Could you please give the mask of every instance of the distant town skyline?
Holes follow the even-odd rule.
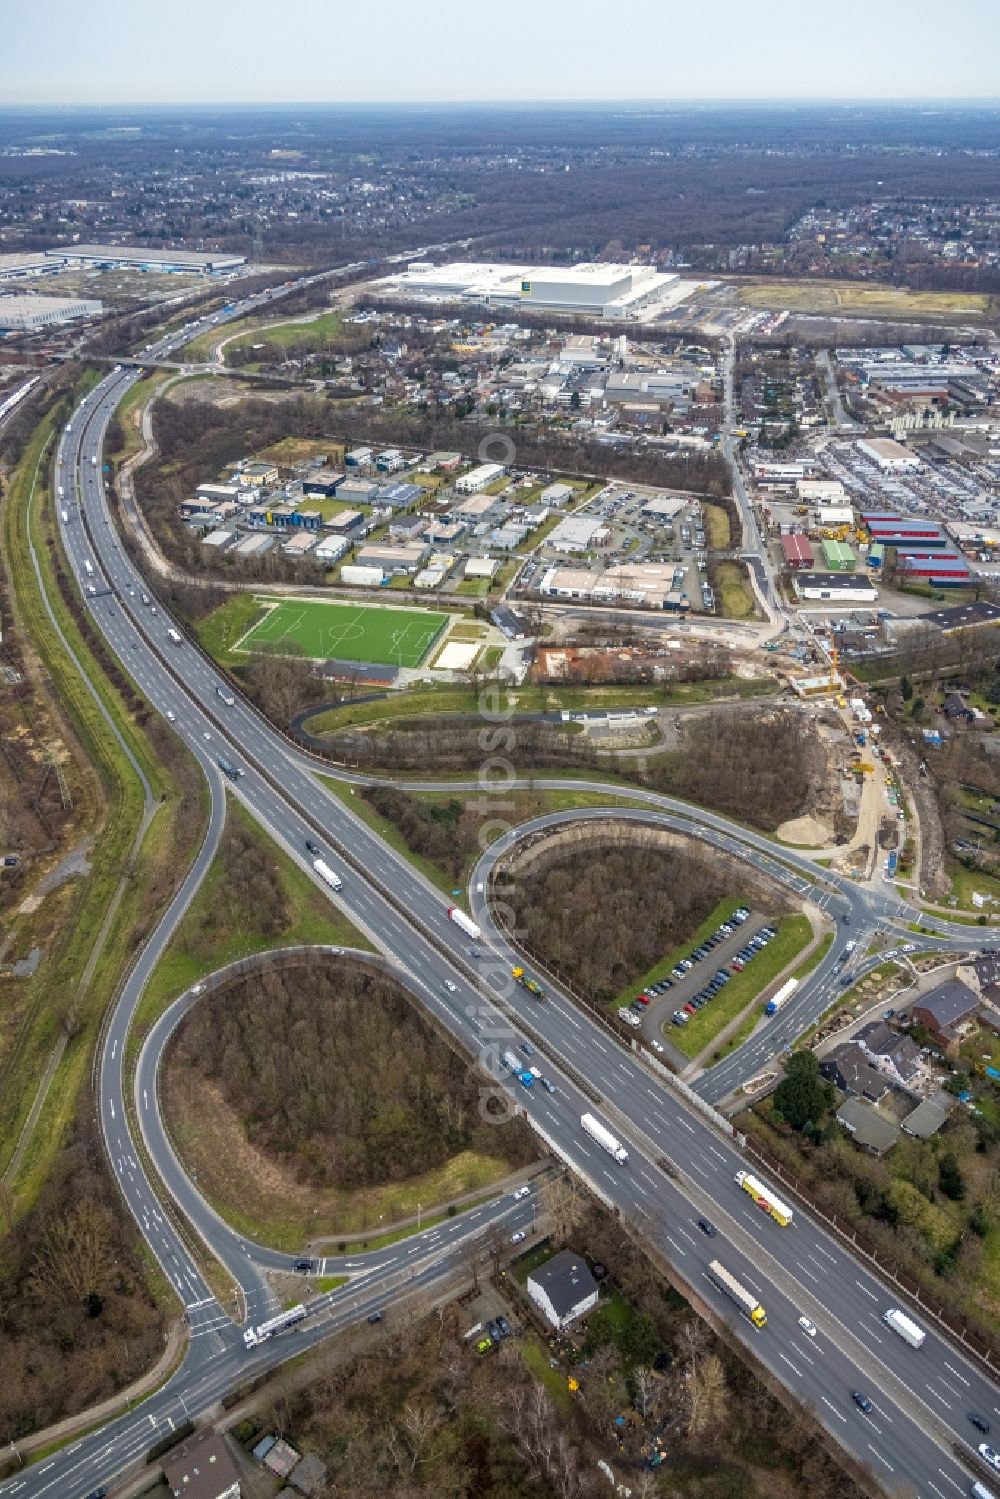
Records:
[[[324,0],[287,0],[279,7],[253,0],[176,0],[168,7],[141,10],[123,0],[49,0],[41,11],[15,6],[5,18],[0,74],[0,103],[11,105],[144,104],[577,102],[588,101],[986,101],[1000,94],[1000,4],[995,0],[955,0],[945,11],[936,0],[909,0],[905,7],[882,0],[840,0],[836,8],[805,7],[796,0],[768,0],[754,8],[742,0],[717,0],[708,8],[681,6],[673,0],[637,0],[620,10],[589,0],[570,5],[543,0],[524,11],[438,0],[426,9],[402,0],[377,0],[346,12]]]

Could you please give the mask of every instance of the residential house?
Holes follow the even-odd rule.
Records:
[[[877,1103],[891,1090],[890,1080],[871,1065],[862,1047],[853,1042],[845,1042],[835,1047],[819,1060],[819,1069],[823,1077],[832,1082],[841,1091]]]
[[[860,1098],[852,1097],[845,1100],[836,1115],[838,1122],[850,1133],[857,1144],[877,1155],[883,1155],[895,1144],[899,1136],[898,1126],[878,1113]]]
[[[238,1472],[231,1456],[221,1437],[214,1428],[208,1427],[197,1432],[164,1458],[162,1464],[164,1478],[174,1499],[240,1499],[241,1489]]]
[[[598,1300],[598,1286],[589,1268],[582,1258],[567,1250],[554,1256],[528,1275],[526,1286],[528,1295],[552,1326],[561,1329],[594,1308]]]
[[[933,1099],[923,1099],[913,1111],[902,1120],[902,1129],[907,1133],[918,1138],[928,1138],[934,1135],[948,1119],[950,1110],[943,1103]]]
[[[920,1072],[920,1050],[910,1037],[898,1034],[883,1021],[879,1020],[866,1025],[857,1032],[854,1038],[866,1054],[874,1067],[890,1076],[893,1081],[904,1086],[911,1084]]]
[[[961,1029],[977,1016],[981,1003],[980,997],[965,983],[956,978],[944,982],[928,993],[921,996],[911,1005],[911,1016],[914,1023],[924,1026],[942,1048],[947,1049],[956,1043]]]

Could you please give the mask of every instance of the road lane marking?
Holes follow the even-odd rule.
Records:
[[[665,1236],[669,1243],[672,1244],[676,1251],[683,1256],[686,1255],[686,1251],[667,1233]]]
[[[833,1413],[839,1419],[846,1424],[846,1417],[828,1400],[826,1396],[822,1396],[821,1400]]]
[[[884,1465],[889,1472],[894,1472],[893,1468],[888,1462],[886,1458],[880,1453],[870,1444],[870,1443],[866,1444],[875,1457]]]
[[[856,1283],[859,1288],[874,1301],[878,1301],[880,1299],[874,1293],[869,1290],[857,1279]]]
[[[966,1379],[946,1361],[943,1359],[943,1366],[949,1370],[957,1379],[968,1388],[970,1385],[970,1381]]]
[[[965,1491],[954,1479],[943,1470],[938,1469],[939,1474],[956,1489],[959,1493],[964,1495]]]
[[[783,1352],[779,1351],[779,1356],[788,1366],[795,1373],[797,1377],[802,1378],[802,1371],[796,1367],[786,1356]]]
[[[800,1270],[817,1284],[820,1284],[819,1278],[800,1261],[795,1261]]]
[[[928,1383],[924,1387],[949,1410],[952,1409],[951,1403],[945,1399],[945,1397],[941,1395]]]

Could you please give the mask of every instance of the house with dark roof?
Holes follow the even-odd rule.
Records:
[[[964,694],[956,691],[947,694],[944,699],[942,709],[946,717],[952,720],[973,721],[975,716]]]
[[[899,1136],[899,1127],[879,1114],[876,1110],[862,1100],[853,1097],[846,1100],[838,1111],[836,1117],[838,1121],[852,1136],[855,1143],[877,1155],[883,1155],[895,1144]]]
[[[834,1084],[840,1091],[878,1103],[891,1089],[890,1080],[871,1065],[862,1047],[854,1042],[845,1042],[835,1047],[818,1061],[821,1075]]]
[[[901,1035],[893,1030],[881,1019],[863,1026],[855,1035],[855,1039],[874,1066],[904,1086],[912,1081],[920,1071],[920,1050],[910,1037]]]
[[[1000,1004],[1000,954],[984,953],[976,957],[972,965],[976,983],[983,998],[993,1004]]]
[[[959,979],[951,979],[946,981],[911,1004],[911,1016],[914,1023],[924,1026],[940,1046],[946,1049],[957,1041],[960,1030],[978,1014],[981,1001],[973,989]]]
[[[935,1134],[947,1120],[950,1109],[945,1105],[942,1095],[938,1095],[938,1099],[925,1099],[908,1115],[902,1121],[902,1129],[907,1133],[919,1138],[928,1138]]]
[[[585,1261],[567,1249],[554,1256],[528,1275],[526,1286],[528,1294],[551,1325],[561,1329],[595,1307],[598,1299],[597,1283]]]
[[[238,1471],[226,1445],[214,1428],[208,1427],[197,1432],[164,1458],[162,1465],[164,1477],[173,1499],[240,1499],[241,1489]]]

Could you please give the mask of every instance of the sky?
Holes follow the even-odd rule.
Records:
[[[130,0],[7,0],[0,37],[0,104],[203,103],[754,99],[994,99],[1000,96],[1000,0],[709,0],[633,0],[621,5],[604,0],[354,0],[166,0],[152,5]]]

